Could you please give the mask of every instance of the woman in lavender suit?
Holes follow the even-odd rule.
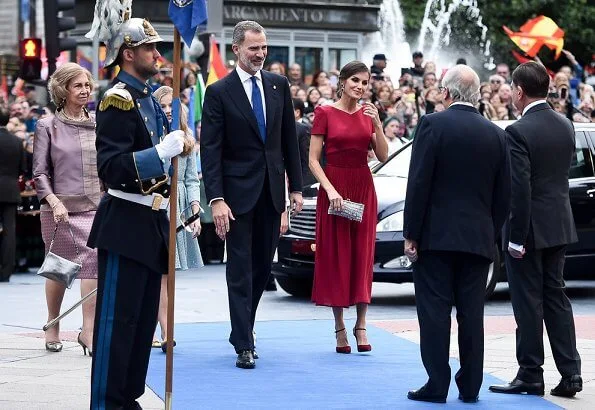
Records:
[[[89,71],[74,63],[66,63],[56,70],[47,84],[51,98],[57,107],[56,115],[39,120],[36,125],[33,158],[33,173],[38,197],[41,203],[41,230],[47,253],[56,225],[58,229],[52,252],[73,261],[78,261],[83,265],[78,275],[82,297],[97,288],[97,251],[86,246],[93,219],[102,194],[97,169],[95,143],[95,117],[87,111],[86,106],[94,86],[94,82]],[[77,341],[82,346],[84,355],[88,351],[91,356],[95,308],[95,296],[83,304],[83,325]],[[65,292],[65,285],[47,278],[45,288],[49,321],[58,316]],[[62,350],[58,324],[45,332],[45,349],[57,353]],[[68,224],[72,229],[79,254],[78,258]]]

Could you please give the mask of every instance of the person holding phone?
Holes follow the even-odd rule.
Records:
[[[332,307],[335,320],[336,353],[351,353],[343,316],[343,308],[357,305],[357,319],[353,331],[359,352],[372,350],[366,336],[366,315],[371,296],[376,225],[377,200],[372,177],[367,164],[368,149],[370,145],[379,161],[385,162],[388,156],[388,149],[377,107],[370,102],[358,103],[370,85],[371,74],[366,65],[358,61],[351,61],[340,70],[338,95],[340,99],[336,103],[317,107],[311,134],[309,157],[309,166],[314,176],[320,184],[321,190],[317,200],[316,221],[316,246],[314,280],[312,299],[316,304]],[[361,223],[328,213],[329,207],[340,211],[345,199],[365,205]],[[323,169],[320,163],[324,144],[326,163]]]

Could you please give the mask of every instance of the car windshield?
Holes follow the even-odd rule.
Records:
[[[412,144],[410,144],[394,155],[391,159],[381,166],[375,170],[374,174],[381,176],[388,176],[406,178],[408,177],[409,167],[411,156],[412,148]]]

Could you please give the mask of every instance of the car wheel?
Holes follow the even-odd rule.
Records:
[[[276,279],[281,288],[288,293],[293,296],[307,298],[311,297],[312,291],[312,281],[307,279],[298,279],[283,277],[276,276]]]
[[[501,259],[499,246],[495,244],[495,254],[493,263],[490,264],[489,268],[487,281],[485,295],[485,299],[488,300],[492,295],[499,280],[501,271]]]

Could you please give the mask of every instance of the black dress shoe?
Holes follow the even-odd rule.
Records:
[[[465,397],[460,394],[459,393],[458,399],[465,403],[477,403],[479,399],[478,396],[472,397]]]
[[[555,396],[564,397],[575,397],[576,393],[582,391],[583,383],[582,379],[580,375],[572,375],[574,376],[563,377],[560,382],[555,388],[551,390],[551,395]]]
[[[256,350],[254,349],[252,350],[253,358],[255,359],[259,359],[259,356]]]
[[[427,390],[426,384],[417,390],[408,391],[407,398],[411,400],[428,402],[437,403],[446,403],[446,396],[430,394]]]
[[[496,393],[515,394],[519,394],[538,395],[543,396],[544,394],[545,387],[543,382],[537,382],[531,383],[523,381],[517,378],[508,384],[504,385],[493,385],[489,387],[489,390]]]
[[[253,355],[252,350],[242,350],[238,355],[236,362],[236,367],[246,369],[254,369],[255,367],[255,363]]]

